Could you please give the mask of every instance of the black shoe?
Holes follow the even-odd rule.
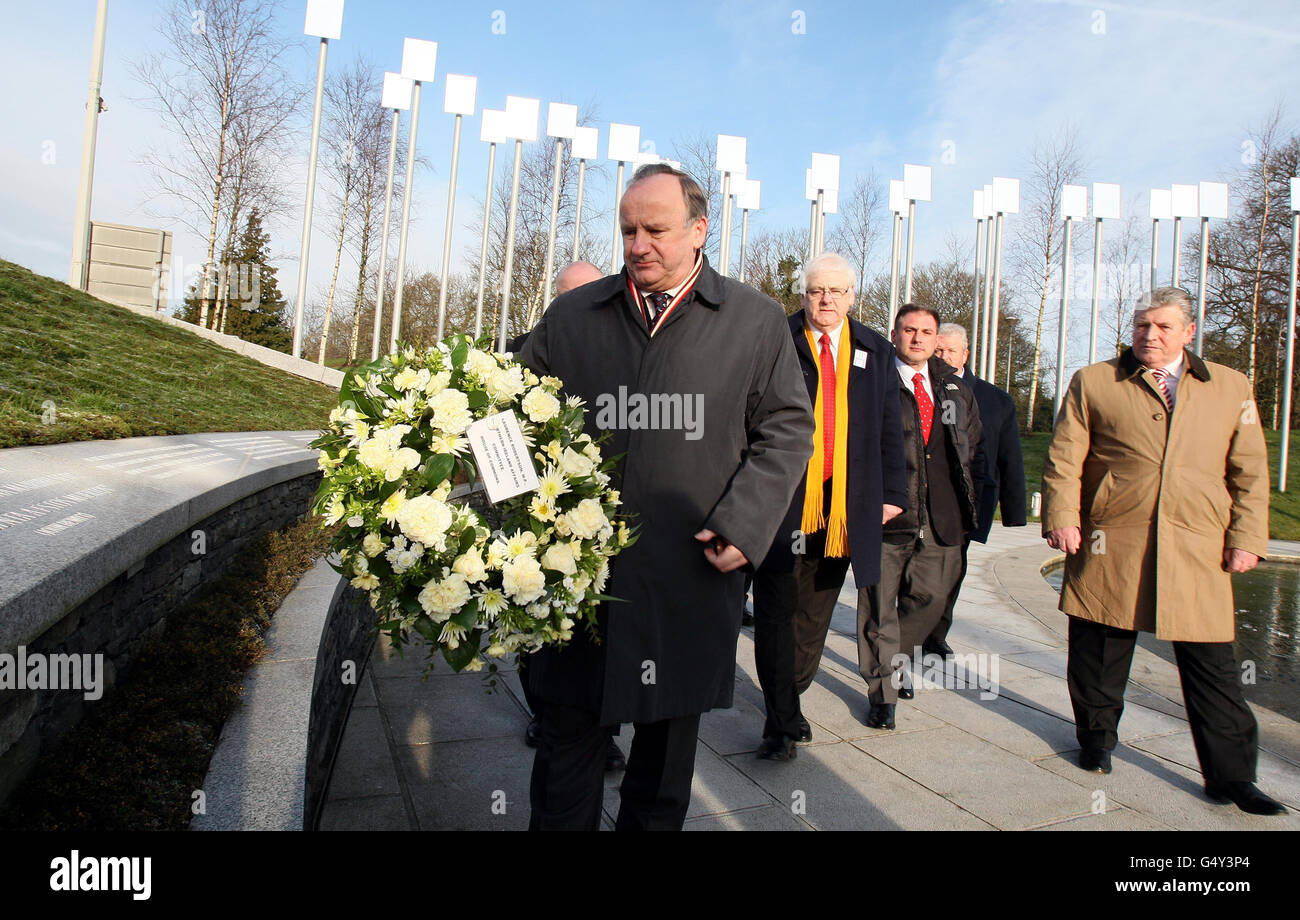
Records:
[[[759,759],[783,761],[794,760],[797,755],[797,748],[793,739],[783,735],[764,738],[757,753]]]
[[[868,712],[866,722],[867,726],[872,728],[890,730],[895,729],[895,704],[879,703],[871,703]]]
[[[1229,781],[1225,782],[1207,781],[1205,785],[1205,793],[1212,799],[1220,803],[1233,802],[1244,812],[1260,815],[1276,815],[1285,813],[1286,809],[1282,804],[1259,791],[1253,783],[1238,781]]]
[[[799,721],[799,733],[798,742],[805,743],[811,742],[812,736],[810,725],[807,720],[801,717]]]
[[[611,737],[607,749],[605,763],[605,773],[620,771],[626,769],[626,760],[624,755],[619,747]]]
[[[922,647],[923,654],[934,654],[944,658],[954,655],[953,649],[943,640],[927,640]]]
[[[1079,766],[1086,771],[1107,774],[1112,772],[1111,752],[1099,748],[1083,747],[1079,755]]]
[[[526,727],[524,739],[527,746],[537,748],[540,743],[541,732],[540,719],[534,717]]]
[[[902,700],[910,700],[914,699],[914,690],[907,679],[902,680],[898,689],[898,698]]]

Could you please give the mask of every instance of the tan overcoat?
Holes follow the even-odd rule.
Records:
[[[1119,358],[1085,367],[1074,375],[1060,410],[1044,464],[1042,532],[1078,525],[1083,533],[1081,551],[1067,557],[1060,609],[1069,615],[1122,628],[1154,632],[1161,639],[1204,642],[1233,641],[1236,632],[1231,579],[1222,564],[1225,548],[1238,548],[1262,557],[1267,553],[1269,489],[1266,448],[1251,389],[1245,375],[1220,364],[1205,362],[1186,350],[1172,414],[1167,409],[1155,379],[1127,348]]]

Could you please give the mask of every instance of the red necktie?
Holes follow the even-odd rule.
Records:
[[[917,373],[913,376],[914,392],[919,410],[923,440],[928,444],[932,428],[933,416],[933,403],[924,386],[924,375]]]
[[[1165,402],[1171,411],[1174,404],[1174,397],[1168,385],[1169,372],[1163,368],[1152,369],[1151,372],[1156,379],[1164,396]]]
[[[823,481],[831,478],[833,471],[836,408],[835,401],[836,397],[835,366],[828,334],[823,333],[820,340],[820,354],[819,358],[823,401]]]

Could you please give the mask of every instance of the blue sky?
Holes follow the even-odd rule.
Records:
[[[1236,166],[1248,128],[1300,86],[1300,31],[1293,1],[1115,3],[1027,0],[898,3],[772,2],[543,2],[433,3],[347,0],[342,39],[330,44],[331,71],[361,52],[382,69],[399,69],[403,35],[439,41],[438,70],[479,76],[479,106],[502,107],[506,93],[600,106],[603,156],[607,121],[633,122],[666,155],[674,139],[699,133],[746,135],[751,175],[763,181],[764,209],[751,218],[751,231],[807,225],[802,176],[813,151],[842,155],[842,187],[859,171],[900,178],[904,161],[934,166],[934,201],[918,206],[917,261],[942,256],[949,234],[973,237],[969,193],[995,175],[1018,176],[1032,140],[1072,121],[1079,129],[1093,166],[1085,180],[1122,183],[1126,202],[1153,186],[1220,178]],[[94,0],[52,0],[35,6],[4,0],[0,20],[0,215],[0,256],[62,279],[67,275],[82,132],[82,113],[93,33]],[[139,103],[128,65],[159,46],[155,20],[164,6],[151,0],[111,0],[103,94],[110,109],[100,119],[93,219],[175,229],[177,253],[190,262],[202,259],[202,239],[149,214],[149,174],[137,164],[142,153],[174,142]],[[442,114],[440,80],[422,108],[419,146],[436,170],[418,177],[409,264],[436,270],[440,261],[452,117]],[[477,255],[468,224],[483,186],[486,158],[475,117],[467,127],[457,204],[456,267]],[[272,229],[280,253],[281,289],[293,293],[301,206]],[[322,221],[318,221],[309,276],[315,289],[328,281],[329,245]],[[314,39],[303,37],[291,64],[305,81],[315,70]],[[289,2],[282,20],[286,35],[301,35],[303,2]],[[598,181],[588,194],[612,198],[612,190]]]

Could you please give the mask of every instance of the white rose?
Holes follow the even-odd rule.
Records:
[[[490,397],[498,401],[512,399],[524,390],[526,386],[523,378],[522,367],[515,365],[508,369],[496,369],[485,378],[485,387]]]
[[[461,391],[453,389],[445,389],[430,399],[429,406],[433,413],[433,426],[451,434],[458,434],[464,431],[472,421],[468,408],[468,396]]]
[[[366,440],[362,443],[358,451],[358,458],[363,465],[372,469],[384,471],[392,461],[393,453],[389,448],[384,438],[375,437]]]
[[[542,556],[541,565],[546,568],[560,572],[566,575],[573,575],[577,570],[575,559],[570,545],[566,543],[557,543],[551,545]]]
[[[446,388],[449,384],[451,375],[449,371],[440,371],[430,377],[424,388],[427,397],[436,395]]]
[[[536,423],[543,423],[555,417],[561,409],[559,401],[553,396],[540,387],[534,387],[522,400],[521,407],[530,419]]]
[[[453,519],[453,512],[448,505],[425,493],[407,501],[397,510],[396,520],[403,533],[413,540],[428,545],[440,545],[446,531]]]
[[[434,622],[444,622],[461,609],[470,597],[470,590],[463,575],[454,573],[441,580],[430,581],[420,593],[418,599],[422,607]]]
[[[593,499],[584,499],[566,516],[569,529],[573,535],[585,540],[593,538],[609,524],[600,503]]]
[[[521,555],[507,562],[502,568],[504,590],[518,605],[525,605],[541,597],[545,589],[545,577],[537,560],[529,555]]]
[[[419,381],[419,374],[413,368],[407,367],[394,376],[392,382],[393,386],[398,390],[407,391],[417,388]]]
[[[477,583],[483,581],[487,576],[487,569],[478,548],[474,547],[457,558],[452,566],[453,572],[460,573],[468,583]]]
[[[476,376],[485,383],[492,374],[498,370],[498,366],[494,358],[488,353],[478,349],[470,349],[467,355],[465,363],[465,369]]]
[[[560,466],[566,476],[573,478],[582,478],[590,475],[595,467],[590,457],[566,447],[560,460]]]

